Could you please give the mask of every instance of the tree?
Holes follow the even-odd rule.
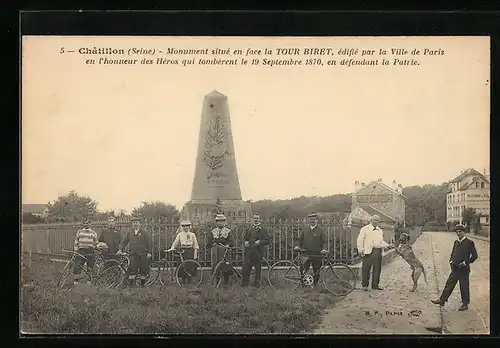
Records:
[[[82,196],[72,190],[66,195],[58,197],[58,199],[48,204],[49,217],[53,219],[68,221],[79,221],[96,216],[98,212],[98,203],[89,197],[87,196]]]
[[[406,218],[409,226],[420,226],[424,225],[424,221],[428,222],[436,226],[445,225],[446,221],[446,196],[448,188],[448,183],[443,183],[440,185],[434,185],[412,186],[403,188],[403,194],[407,197],[406,208]]]
[[[470,227],[475,224],[477,217],[477,215],[475,209],[471,208],[466,208],[462,213],[462,220],[463,222],[466,226],[468,232],[470,232]]]
[[[165,218],[169,220],[174,220],[175,223],[179,219],[180,213],[174,205],[159,201],[153,201],[149,202],[147,201],[143,201],[141,206],[133,209],[132,215],[138,216],[143,219],[151,220],[152,219],[157,220],[160,218]]]

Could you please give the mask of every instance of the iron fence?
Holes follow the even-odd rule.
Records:
[[[51,223],[45,224],[22,225],[22,252],[55,255],[63,255],[62,250],[72,250],[76,232],[82,225],[75,223]],[[271,263],[282,260],[292,260],[295,243],[301,229],[307,226],[307,221],[303,219],[287,219],[283,220],[271,220],[262,222],[263,227],[268,231],[269,245],[265,247],[265,256]],[[349,226],[340,221],[324,219],[319,221],[319,226],[326,232],[328,243],[328,248],[335,261],[351,264],[359,259],[356,247],[356,241],[360,229],[363,225],[364,221],[354,221]],[[151,237],[153,246],[153,261],[164,257],[164,250],[169,248],[172,244],[179,227],[171,221],[163,219],[142,221],[141,226]],[[207,235],[216,225],[211,222],[193,224],[193,231],[197,236],[200,247],[199,262],[204,266],[210,266],[210,249],[206,248],[207,240]],[[231,229],[235,246],[243,247],[245,233],[252,225],[245,222],[229,222],[227,227]],[[131,229],[131,223],[127,220],[117,220],[115,224],[116,229],[123,235]],[[388,224],[380,226],[384,231],[384,239],[389,242],[394,242],[394,228]],[[106,221],[92,222],[91,228],[100,233],[107,225]],[[232,258],[237,266],[242,264],[242,253],[236,253]],[[421,232],[414,229],[411,233],[412,241],[416,239]]]

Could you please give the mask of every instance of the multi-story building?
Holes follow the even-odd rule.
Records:
[[[481,214],[480,222],[484,225],[489,225],[490,213],[490,175],[485,173],[483,174],[469,167],[455,178],[449,182],[449,190],[447,194],[446,206],[447,216],[447,222],[455,223],[462,223],[462,214],[465,209],[470,208],[475,209],[476,213]]]
[[[376,214],[380,216],[381,221],[393,225],[397,223],[405,224],[406,204],[406,198],[402,193],[402,185],[393,180],[392,187],[382,182],[382,178],[371,182],[367,185],[358,181],[355,182],[355,189],[352,195],[351,217],[356,217],[366,219],[370,216]]]

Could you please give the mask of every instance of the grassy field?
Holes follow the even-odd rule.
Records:
[[[22,282],[20,303],[22,328],[23,333],[100,333],[127,334],[149,333],[160,334],[240,334],[295,333],[311,332],[320,321],[325,309],[332,306],[339,299],[315,290],[302,290],[294,291],[274,290],[268,287],[260,289],[233,287],[229,289],[217,289],[206,287],[189,290],[176,287],[160,287],[137,289],[117,290],[91,287],[83,284],[71,289],[59,289],[55,287],[56,279],[64,264],[41,257],[34,257],[29,264],[24,261],[22,269]]]

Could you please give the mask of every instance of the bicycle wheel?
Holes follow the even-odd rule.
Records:
[[[58,282],[57,287],[62,288],[66,285],[67,281],[67,279],[69,275],[73,269],[73,263],[72,261],[68,261],[64,267],[60,275]]]
[[[344,264],[340,263],[332,263],[325,266],[322,271],[322,278],[323,284],[326,290],[332,294],[336,296],[345,296],[352,292],[355,288],[357,280],[357,277],[354,271],[348,266]]]
[[[264,258],[263,258],[261,262],[261,285],[267,286],[270,285],[269,282],[269,274],[271,267],[270,263]],[[255,269],[253,266],[250,273],[250,277],[252,280],[255,276]]]
[[[119,266],[119,262],[118,261],[113,259],[108,259],[110,260],[103,260],[100,262],[96,263],[93,269],[92,270],[92,276],[91,274],[92,281],[92,285],[96,285],[96,282],[102,272],[103,272],[109,268],[117,266]]]
[[[222,285],[224,277],[224,273],[226,272],[230,272],[227,270],[227,266],[228,267],[224,261],[220,261],[216,266],[210,278],[210,284],[218,288]],[[233,273],[232,270],[231,273]]]
[[[149,287],[153,285],[158,278],[160,274],[160,268],[159,263],[155,262],[151,262],[149,266],[149,273],[144,286],[147,287]]]
[[[173,263],[169,261],[165,261],[165,263],[159,275],[160,282],[163,286],[168,287],[166,286],[174,285],[176,282],[176,271],[175,267]]]
[[[272,265],[269,271],[268,277],[268,281],[271,286],[278,289],[295,289],[302,283],[302,279],[301,274],[298,267],[293,263],[289,261],[279,261]]]
[[[101,286],[109,288],[114,288],[119,286],[123,283],[124,279],[124,273],[121,267],[117,265],[108,268],[101,272],[97,277],[95,281],[95,286]]]
[[[190,259],[191,260],[186,260],[182,262],[179,266],[176,271],[176,281],[179,286],[186,287],[199,287],[203,279],[203,271],[201,265],[197,261]]]

